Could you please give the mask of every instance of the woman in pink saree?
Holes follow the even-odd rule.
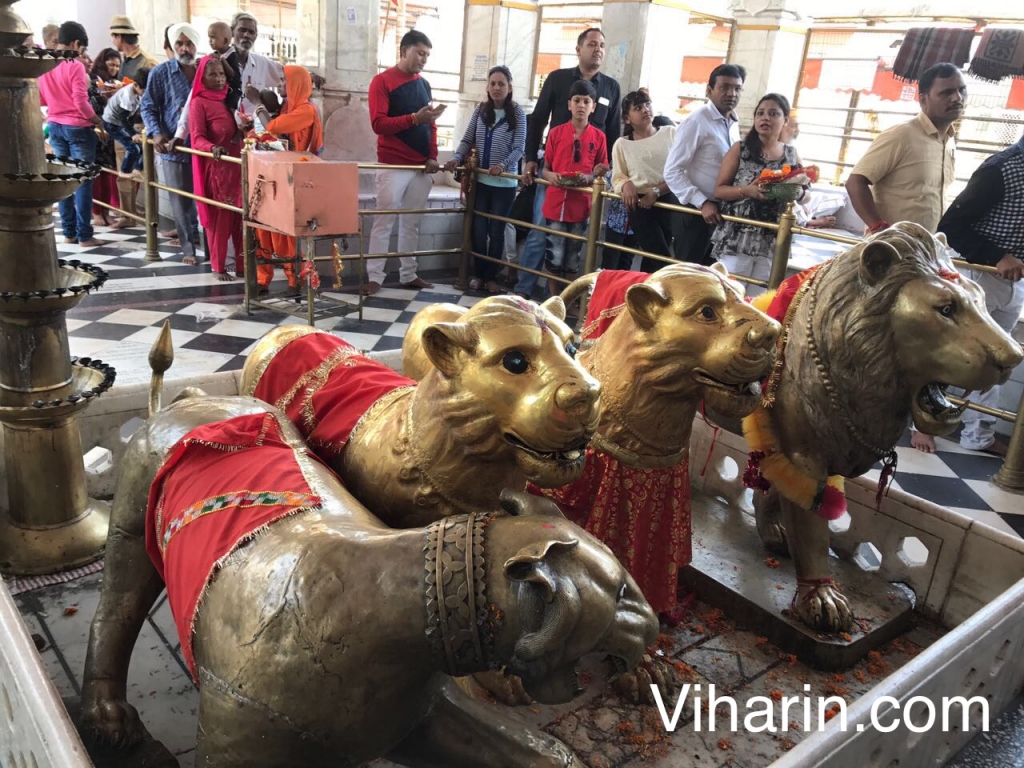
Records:
[[[213,154],[215,158],[192,156],[194,188],[197,196],[235,206],[241,207],[241,165],[221,161],[222,156],[241,157],[242,134],[225,101],[228,92],[227,79],[221,62],[217,58],[205,57],[200,60],[193,84],[189,119],[192,148]],[[223,281],[233,280],[226,268],[227,246],[229,238],[233,243],[237,261],[241,265],[242,243],[242,214],[197,201],[199,220],[206,232],[211,266],[216,278]]]

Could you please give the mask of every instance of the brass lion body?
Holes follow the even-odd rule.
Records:
[[[201,681],[197,766],[218,768],[353,767],[380,755],[409,766],[565,767],[579,764],[565,745],[531,728],[510,727],[497,710],[475,704],[454,688],[448,674],[473,672],[473,665],[451,669],[447,660],[453,633],[428,610],[432,568],[430,529],[391,530],[354,498],[328,469],[310,461],[307,477],[323,508],[282,519],[228,557],[214,577],[197,614],[193,647]],[[487,610],[502,618],[492,627],[480,626],[479,669],[507,665],[517,670],[536,699],[564,702],[577,692],[569,683],[575,660],[593,651],[615,654],[634,666],[657,632],[657,621],[631,578],[598,541],[556,514],[548,502],[524,495],[503,497],[505,514],[482,525],[473,567],[453,570],[451,586],[467,585],[459,594],[486,594]],[[200,425],[271,409],[253,398],[188,397],[153,416],[126,448],[115,495],[102,593],[91,631],[82,694],[82,730],[102,742],[125,745],[139,737],[137,712],[125,701],[130,652],[146,615],[164,586],[145,549],[146,504],[150,484],[172,444]],[[290,444],[301,447],[303,438],[279,411]],[[451,532],[468,524],[452,518]]]

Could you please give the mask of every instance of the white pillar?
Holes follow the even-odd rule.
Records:
[[[773,92],[782,94],[792,101],[797,90],[805,42],[809,27],[809,21],[800,19],[793,9],[794,0],[741,0],[733,10],[737,25],[734,35],[730,63],[742,65],[748,73],[738,111],[742,125],[748,127],[751,123],[753,110],[758,100],[766,93]],[[767,5],[764,9],[752,12],[745,9],[749,6]]]
[[[536,57],[537,30],[540,14],[535,2],[513,2],[497,4],[491,0],[467,0],[461,70],[462,80],[454,142],[457,146],[475,106],[486,98],[487,71],[498,63],[509,68],[512,74],[514,99],[522,105],[528,100],[532,75]]]
[[[371,129],[368,106],[368,90],[370,82],[377,73],[379,15],[379,3],[373,0],[299,0],[298,11],[300,21],[299,50],[301,64],[322,74],[326,80],[322,104],[325,139],[325,157],[329,159],[371,162],[375,161],[376,136]]]
[[[77,0],[77,14],[75,19],[84,26],[89,37],[89,52],[94,58],[102,49],[111,47],[111,40],[109,31],[110,21],[114,15],[122,15],[126,13],[125,0]]]
[[[188,0],[124,0],[124,13],[129,16],[140,35],[140,45],[160,62],[165,60],[163,49],[164,30],[168,25],[188,21]],[[92,0],[80,0],[84,4]]]

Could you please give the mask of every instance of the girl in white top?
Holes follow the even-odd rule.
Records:
[[[612,183],[614,190],[622,196],[638,246],[642,250],[665,257],[672,257],[673,232],[679,226],[678,218],[686,214],[653,207],[656,202],[679,205],[678,200],[670,191],[664,177],[665,164],[675,136],[675,125],[657,126],[649,94],[645,88],[624,95],[621,102],[624,127],[623,137],[614,144]],[[665,265],[665,261],[644,257],[640,268],[647,272],[653,272]]]

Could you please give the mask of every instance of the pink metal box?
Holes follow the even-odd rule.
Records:
[[[358,172],[356,163],[328,161],[306,152],[251,151],[248,155],[249,219],[271,229],[296,237],[354,234],[359,231],[358,210]]]

